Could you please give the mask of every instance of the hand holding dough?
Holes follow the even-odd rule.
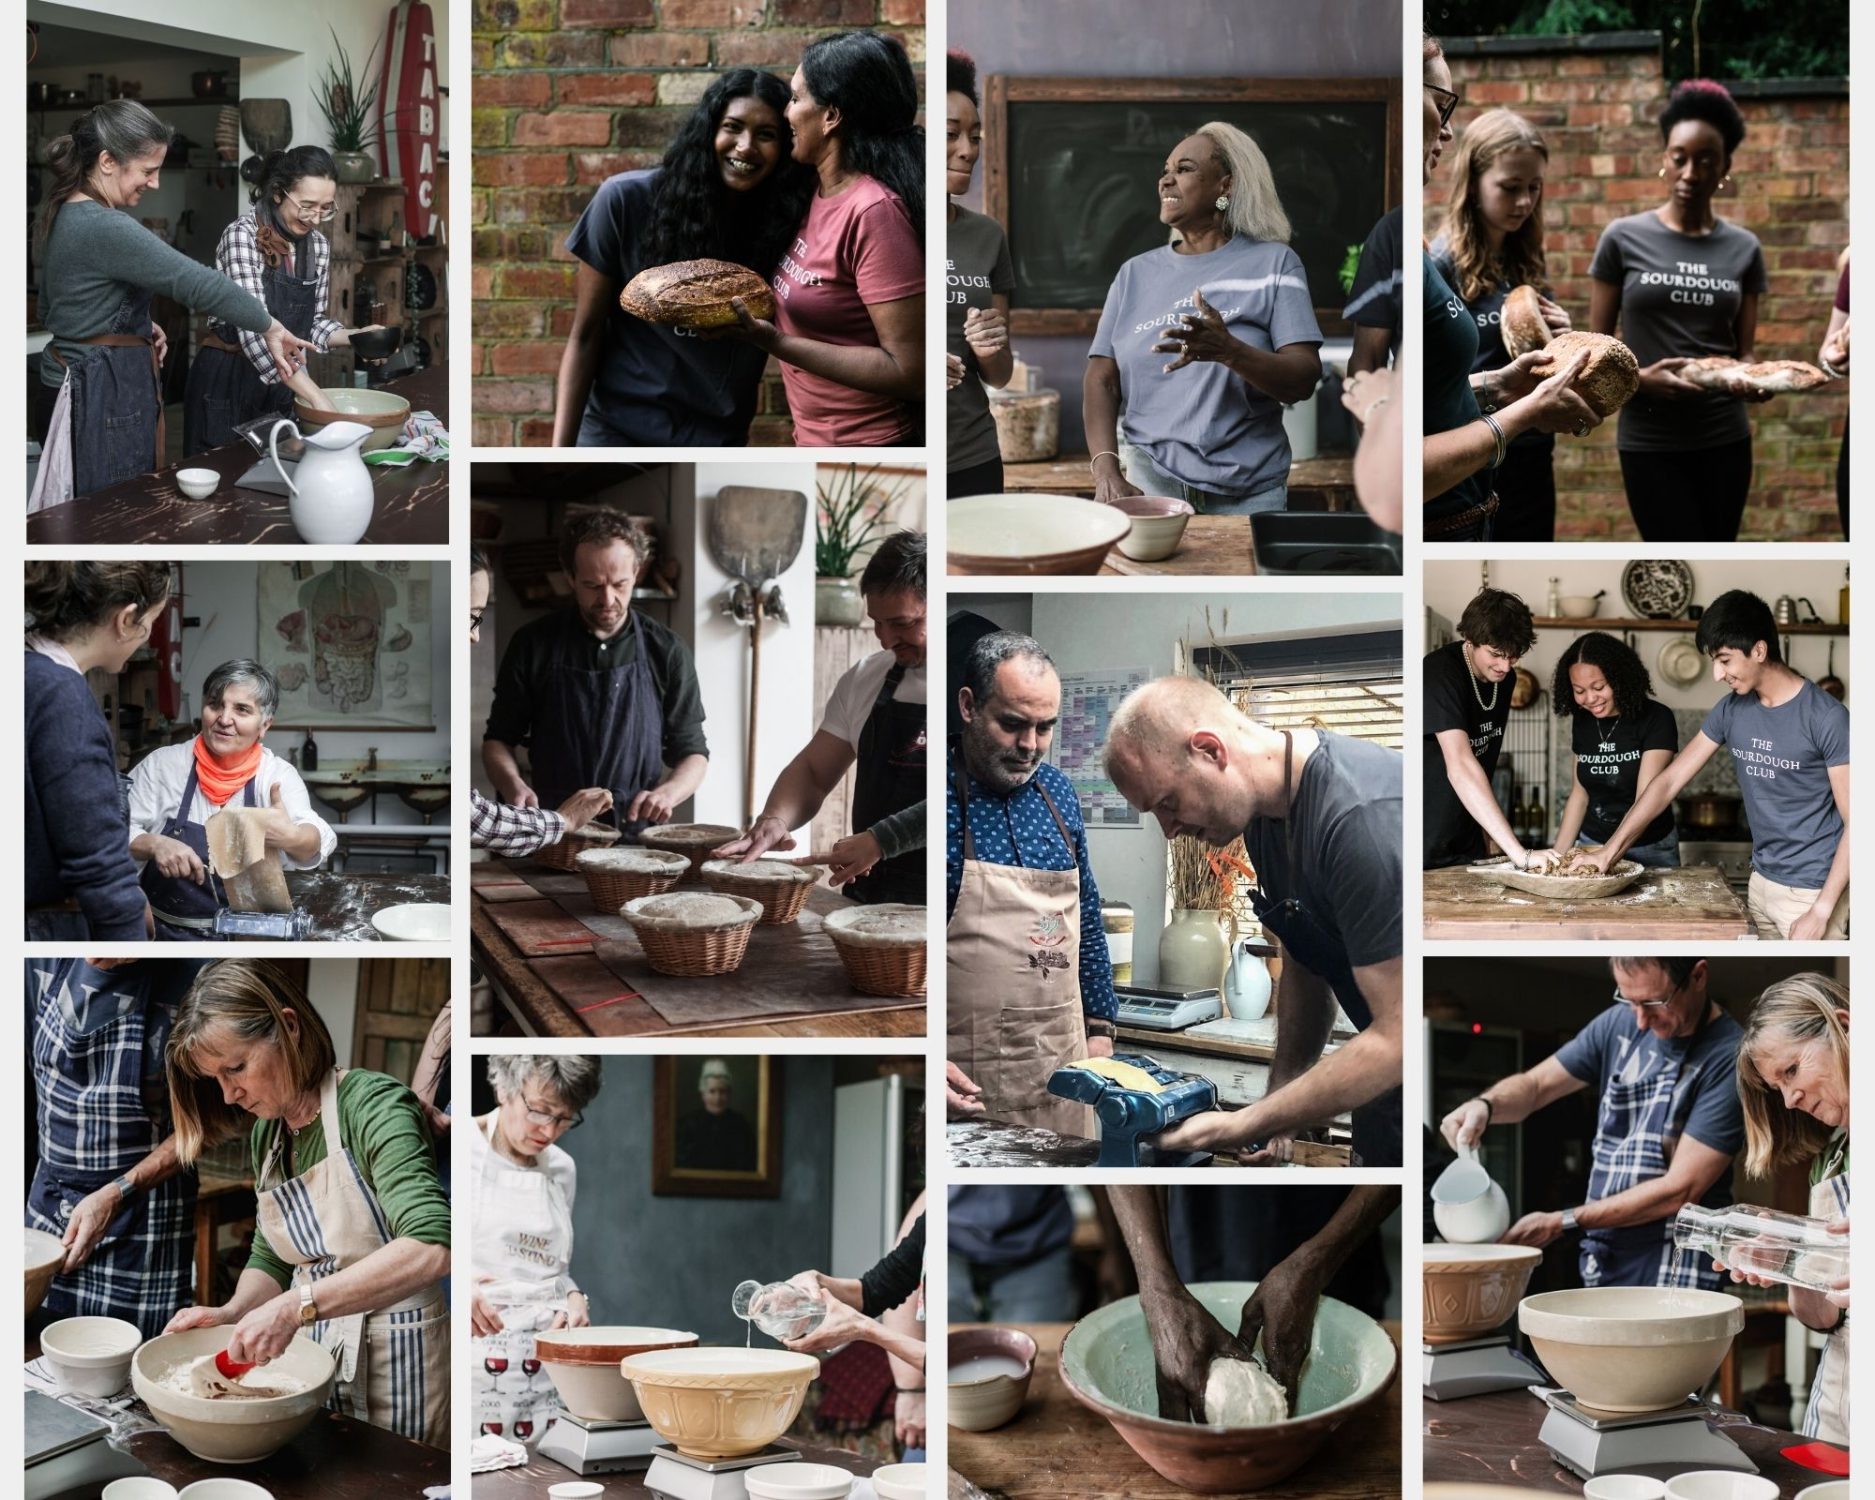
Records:
[[[1282,1385],[1257,1362],[1218,1357],[1210,1366],[1204,1394],[1204,1414],[1206,1422],[1232,1427],[1261,1426],[1286,1420],[1289,1415],[1287,1398]]]

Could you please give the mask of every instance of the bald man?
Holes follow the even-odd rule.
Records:
[[[1251,1162],[1286,1160],[1296,1132],[1352,1110],[1355,1149],[1363,1166],[1401,1165],[1402,993],[1402,756],[1370,742],[1315,730],[1275,730],[1246,717],[1219,690],[1196,678],[1170,677],[1147,684],[1125,700],[1114,716],[1105,751],[1108,775],[1130,803],[1155,817],[1168,839],[1188,834],[1220,848],[1242,835],[1259,884],[1250,896],[1267,934],[1280,941],[1286,959],[1275,1001],[1279,1036],[1264,1098],[1244,1109],[1197,1115],[1157,1139],[1167,1149],[1256,1150]],[[1338,1002],[1358,1030],[1356,1038],[1324,1057]]]

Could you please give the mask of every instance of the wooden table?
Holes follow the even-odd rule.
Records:
[[[1192,516],[1176,550],[1168,557],[1150,562],[1129,559],[1116,547],[1110,550],[1100,572],[1101,576],[1149,576],[1182,577],[1213,576],[1246,577],[1256,573],[1250,516],[1244,515],[1199,515]]]
[[[1558,1463],[1538,1439],[1547,1406],[1523,1389],[1436,1403],[1426,1402],[1422,1467],[1423,1481],[1498,1485],[1580,1495],[1584,1481]],[[1780,1495],[1787,1500],[1803,1488],[1830,1478],[1781,1458],[1780,1450],[1807,1440],[1788,1432],[1766,1432],[1743,1426],[1727,1426],[1723,1430],[1779,1488]],[[1662,1478],[1674,1471],[1640,1466],[1634,1471]]]
[[[156,472],[144,474],[29,517],[27,541],[34,544],[161,544],[300,543],[285,497],[239,487],[234,483],[256,461],[252,448],[238,440]],[[449,538],[448,463],[420,461],[401,468],[371,467],[377,507],[362,544],[446,544]],[[448,368],[442,362],[381,388],[408,398],[413,411],[428,410],[448,424]],[[174,477],[180,467],[212,468],[222,476],[220,487],[204,500],[191,499],[178,488]]]
[[[945,1127],[951,1165],[971,1169],[1085,1168],[1096,1166],[1100,1143],[1095,1139],[1066,1136],[1041,1128],[988,1120],[950,1121]],[[1350,1165],[1351,1148],[1341,1145],[1298,1142],[1295,1149],[1297,1165],[1343,1167]],[[1208,1165],[1218,1168],[1239,1168],[1235,1157],[1212,1156]],[[1151,1166],[1150,1156],[1141,1166]]]
[[[499,1470],[475,1475],[472,1480],[473,1500],[539,1500],[551,1485],[584,1477],[600,1486],[604,1497],[649,1497],[651,1493],[642,1482],[644,1471],[578,1476],[556,1462],[536,1458],[525,1466]],[[819,1446],[784,1438],[775,1445],[798,1450],[807,1462],[831,1465],[860,1476],[869,1476],[882,1465],[845,1450]]]
[[[451,882],[447,876],[421,875],[340,874],[326,869],[286,872],[286,883],[295,903],[311,917],[310,939],[321,941],[380,941],[380,936],[370,921],[374,914],[391,906],[409,903],[451,903]]]
[[[1582,900],[1550,900],[1505,888],[1457,867],[1426,871],[1423,878],[1424,936],[1429,939],[1606,939],[1685,940],[1741,939],[1754,936],[1747,912],[1716,866],[1693,866],[1676,869],[1645,871],[1638,882],[1612,897]]]
[[[471,934],[473,955],[496,985],[498,996],[522,1029],[533,1035],[583,1038],[614,1035],[825,1036],[924,1036],[927,1015],[923,996],[898,1000],[862,996],[854,991],[837,954],[820,930],[824,914],[850,904],[832,890],[817,886],[794,924],[756,925],[743,964],[730,975],[685,979],[655,972],[624,918],[595,910],[583,878],[520,860],[478,862],[471,867]]]
[[[233,1468],[207,1462],[191,1455],[165,1431],[144,1431],[129,1439],[123,1449],[153,1475],[179,1489],[197,1480],[234,1476],[262,1486],[277,1500],[379,1500],[383,1497],[420,1497],[426,1487],[450,1483],[450,1454],[347,1417],[323,1410],[294,1441],[265,1461]],[[456,1428],[466,1433],[468,1425],[458,1422]]]
[[[1026,1403],[1011,1423],[987,1433],[949,1428],[948,1466],[976,1484],[1014,1500],[1189,1500],[1189,1492],[1160,1477],[1127,1445],[1108,1421],[1072,1397],[1058,1376],[1058,1354],[1068,1323],[1018,1325],[1036,1341],[1038,1352]],[[1335,1431],[1311,1460],[1278,1485],[1255,1491],[1258,1500],[1310,1497],[1314,1500],[1367,1500],[1401,1494],[1401,1377],[1398,1373],[1379,1401]],[[1383,1325],[1397,1347],[1401,1325],[1390,1321]]]
[[[1347,510],[1355,508],[1351,454],[1332,452],[1292,463],[1288,487],[1288,508],[1299,510]],[[1095,493],[1087,452],[1062,454],[1051,460],[1004,464],[1004,492],[1009,493],[1039,493],[1089,497]]]

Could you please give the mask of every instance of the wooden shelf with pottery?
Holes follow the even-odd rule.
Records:
[[[1543,616],[1533,618],[1537,629],[1565,629],[1581,631],[1599,629],[1612,632],[1627,631],[1653,631],[1683,633],[1697,632],[1699,621],[1687,619],[1672,619],[1588,616],[1583,618]],[[1777,625],[1779,635],[1848,636],[1849,625],[1819,622]]]

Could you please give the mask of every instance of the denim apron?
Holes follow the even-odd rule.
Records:
[[[163,875],[153,858],[145,864],[139,882],[152,907],[158,940],[195,942],[219,940],[213,930],[214,915],[226,905],[209,855],[205,825],[191,820],[190,813],[198,788],[198,771],[193,765],[175,813],[164,822],[161,835],[186,844],[199,858],[208,872],[205,882],[199,885],[189,878]],[[252,778],[243,787],[242,807],[259,807]]]
[[[130,288],[115,314],[108,332],[77,341],[92,346],[74,361],[53,346],[53,357],[66,368],[73,495],[82,496],[163,467],[165,443],[160,367],[150,330],[152,294],[148,289]],[[56,432],[47,434],[49,443],[57,440]]]
[[[926,704],[898,703],[895,695],[907,669],[896,661],[888,672],[863,727],[857,747],[851,824],[854,832],[864,831],[879,821],[925,800]],[[863,903],[898,902],[923,905],[926,899],[925,852],[922,847],[886,859],[845,888],[850,898]]]
[[[634,660],[620,667],[589,669],[555,661],[538,687],[536,701],[545,705],[529,734],[530,770],[541,807],[554,808],[583,788],[604,787],[614,794],[613,816],[622,832],[635,835],[646,823],[624,821],[625,810],[637,793],[657,785],[662,767],[663,715],[643,636],[634,613],[626,625],[638,642]]]

